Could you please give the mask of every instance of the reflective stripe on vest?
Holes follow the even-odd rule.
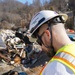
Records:
[[[65,52],[60,52],[54,56],[50,62],[56,60],[62,63],[71,69],[74,73],[75,75],[75,58],[72,54]]]

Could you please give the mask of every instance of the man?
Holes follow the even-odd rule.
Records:
[[[67,35],[66,31],[64,27],[64,25],[67,19],[67,16],[66,15],[62,15],[55,12],[56,11],[47,10],[43,10],[41,11],[34,16],[31,21],[29,29],[31,33],[31,36],[37,38],[39,43],[43,49],[45,46],[45,50],[43,51],[47,51],[46,52],[55,54],[52,59],[51,59],[47,65],[43,70],[40,75],[75,75],[75,43],[71,41]]]

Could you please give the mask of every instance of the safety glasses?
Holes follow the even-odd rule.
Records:
[[[42,40],[43,39],[41,39],[44,33],[44,32],[40,35],[41,36],[37,35],[37,42],[41,47],[43,42]]]
[[[36,40],[39,45],[42,46],[43,42],[41,38],[42,38],[42,37],[45,32],[44,32],[39,36],[37,33],[37,40]],[[45,29],[48,30],[49,30],[49,28]]]

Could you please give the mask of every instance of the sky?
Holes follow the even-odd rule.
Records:
[[[33,0],[17,0],[20,2],[24,3],[28,1],[29,4],[31,4]]]
[[[23,3],[29,2],[27,3],[32,4],[33,0],[16,0]],[[48,0],[46,1],[51,1],[49,0]],[[40,1],[42,2],[43,0]]]

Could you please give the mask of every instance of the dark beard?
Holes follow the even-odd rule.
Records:
[[[49,57],[53,57],[56,53],[53,49],[55,48],[49,48],[49,52],[48,50],[47,55]]]
[[[53,46],[47,46],[43,44],[48,50],[47,55],[49,57],[53,57],[56,53]]]

